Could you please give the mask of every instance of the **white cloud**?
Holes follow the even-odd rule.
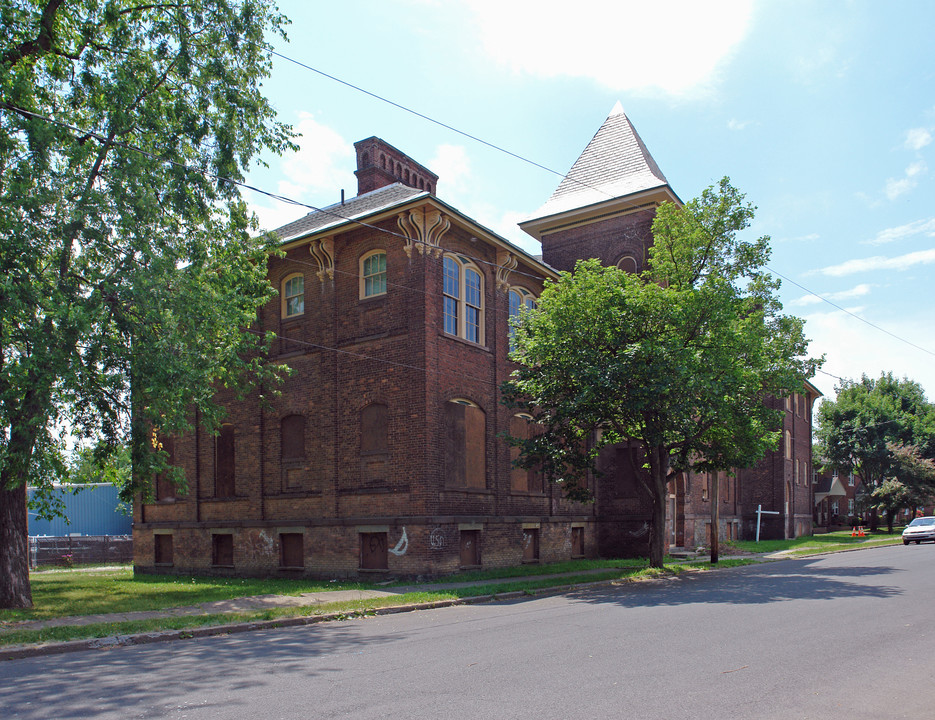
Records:
[[[922,220],[916,221],[899,226],[885,229],[877,233],[876,237],[871,240],[862,242],[865,244],[877,245],[889,243],[919,234],[935,237],[935,217],[927,220]]]
[[[456,194],[464,191],[468,186],[471,174],[471,165],[466,148],[459,145],[443,144],[438,147],[434,156],[429,162],[427,166],[439,176],[439,184],[443,186],[446,197],[452,197]]]
[[[751,20],[753,4],[750,0],[723,0],[717,3],[702,3],[695,0],[658,0],[652,3],[628,3],[603,0],[580,0],[574,3],[556,0],[467,0],[479,26],[485,53],[517,72],[543,77],[589,78],[613,91],[630,91],[657,88],[674,95],[686,95],[707,89],[715,78],[719,66],[728,59],[747,34]]]
[[[889,258],[884,256],[876,256],[867,258],[850,260],[840,264],[823,268],[817,272],[829,276],[838,277],[863,272],[883,270],[897,270],[902,271],[918,265],[935,263],[935,249],[928,249]]]
[[[833,293],[825,293],[820,297],[814,294],[806,295],[791,302],[792,305],[812,305],[822,303],[824,300],[837,301],[866,296],[869,293],[873,286],[869,284],[863,283],[850,289]]]
[[[813,339],[808,352],[813,356],[826,354],[826,363],[813,381],[825,394],[833,399],[833,388],[837,381],[830,375],[857,380],[863,373],[876,378],[883,372],[889,371],[900,377],[908,377],[921,383],[929,397],[935,396],[935,363],[931,363],[931,356],[843,312],[833,311],[806,315],[806,336]],[[930,337],[929,320],[922,315],[878,322],[873,318],[867,318],[897,336],[910,339]],[[935,350],[931,342],[924,340],[915,344]]]
[[[740,121],[732,118],[727,125],[729,130],[737,131],[741,131],[750,125],[749,121]]]
[[[912,189],[916,186],[917,182],[907,177],[899,179],[887,178],[884,191],[889,200],[894,200]]]
[[[301,112],[293,129],[302,136],[295,139],[300,149],[279,161],[277,193],[282,196],[312,205],[326,206],[340,201],[340,189],[345,189],[348,196],[356,195],[357,182],[353,172],[355,154],[353,145],[332,129],[318,122],[311,113]],[[259,196],[251,206],[263,229],[273,229],[295,220],[311,210],[307,208]],[[324,200],[312,201],[315,196],[327,193]],[[275,162],[270,165],[275,170]]]
[[[356,194],[356,181],[350,169],[354,164],[353,159],[355,155],[353,146],[334,130],[317,122],[311,113],[302,112],[294,129],[302,135],[297,141],[300,146],[299,151],[285,158],[282,163],[282,169],[285,179],[281,182],[304,194],[324,191],[335,192],[335,188],[346,187],[352,194]]]
[[[932,142],[932,134],[927,128],[915,128],[906,131],[905,148],[916,151],[920,150]]]

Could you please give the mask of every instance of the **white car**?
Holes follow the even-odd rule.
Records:
[[[908,545],[911,542],[918,544],[925,540],[930,540],[935,541],[935,517],[928,516],[914,519],[902,532],[902,540],[904,545]]]

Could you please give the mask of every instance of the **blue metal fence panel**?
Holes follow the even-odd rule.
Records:
[[[120,503],[117,487],[110,484],[90,484],[88,485],[57,485],[55,491],[61,494],[65,509],[65,517],[71,522],[67,523],[64,518],[56,518],[51,521],[39,519],[35,510],[29,508],[28,533],[32,536],[50,535],[55,536],[65,536],[70,534],[93,535],[125,535],[131,533],[132,517],[123,511],[130,512],[130,508],[124,508]],[[28,495],[31,500],[35,489],[28,488]],[[77,493],[73,491],[77,488],[81,488]]]

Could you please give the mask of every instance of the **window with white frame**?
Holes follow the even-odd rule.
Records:
[[[510,320],[509,335],[512,338],[515,332],[514,324],[521,315],[524,310],[533,310],[537,308],[536,298],[528,291],[523,288],[517,287],[509,290],[509,316]]]
[[[855,479],[854,474],[855,473],[851,472],[848,477],[848,486],[853,487],[855,484]]]
[[[282,317],[289,318],[304,314],[304,276],[300,274],[294,274],[285,278],[282,284]]]
[[[483,298],[484,294],[483,277],[475,265],[463,256],[445,255],[443,270],[443,315],[445,332],[483,345],[484,337],[484,307]]]
[[[382,250],[376,250],[365,255],[360,260],[360,297],[365,298],[386,294],[386,253]]]

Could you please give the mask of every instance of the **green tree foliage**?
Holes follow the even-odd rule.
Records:
[[[764,405],[764,397],[802,391],[804,381],[813,374],[820,361],[806,358],[807,344],[800,319],[783,315],[775,293],[779,284],[762,271],[769,255],[768,238],[741,240],[737,234],[749,225],[754,210],[726,178],[683,207],[665,203],[657,209],[648,269],[641,277],[599,264],[596,260],[584,261],[543,290],[537,311],[525,313],[516,331],[513,357],[521,366],[503,387],[505,402],[528,411],[544,432],[528,441],[513,440],[521,449],[519,465],[541,467],[547,477],[564,485],[568,498],[587,499],[579,481],[592,468],[600,448],[626,442],[643,449],[649,480],[646,488],[653,506],[650,564],[658,568],[663,562],[666,484],[679,472],[723,470],[751,465],[777,444],[780,415]]]
[[[30,604],[25,558],[25,483],[43,486],[62,474],[62,427],[112,446],[128,442],[139,479],[146,483],[165,462],[165,452],[152,452],[151,427],[170,434],[190,427],[193,407],[208,428],[218,425],[221,411],[212,399],[217,389],[229,387],[245,393],[250,383],[274,377],[261,361],[267,339],[248,331],[271,291],[265,275],[269,239],[254,237],[253,222],[234,183],[262,149],[278,152],[290,146],[291,130],[277,122],[259,87],[271,66],[264,32],[280,33],[284,21],[270,0],[196,0],[144,3],[127,0],[17,0],[0,4],[0,170],[0,424],[0,608]],[[140,489],[129,483],[124,494]]]
[[[861,479],[860,502],[870,513],[871,530],[877,529],[877,509],[894,511],[908,505],[921,488],[913,471],[912,453],[920,458],[935,458],[935,407],[927,401],[922,387],[914,381],[896,378],[889,372],[875,379],[864,376],[858,381],[845,380],[837,389],[836,400],[823,402],[818,411],[818,436],[826,464],[855,474]],[[907,446],[914,446],[911,452],[906,450]],[[892,516],[888,523],[892,530]]]

